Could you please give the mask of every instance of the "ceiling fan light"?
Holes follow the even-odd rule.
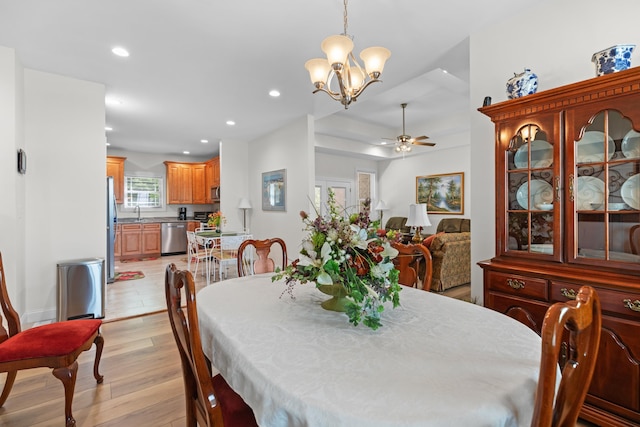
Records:
[[[382,73],[386,62],[391,55],[391,51],[383,47],[370,47],[365,49],[360,53],[360,57],[364,63],[367,74],[377,79]]]
[[[323,86],[326,82],[331,68],[329,64],[326,59],[320,58],[317,58],[309,60],[305,63],[305,67],[310,75],[311,82],[318,88],[318,85]]]
[[[348,55],[352,52],[354,45],[353,41],[349,37],[342,35],[335,35],[325,38],[321,44],[321,49],[327,56],[327,60],[334,70],[338,67],[340,70],[347,60]]]

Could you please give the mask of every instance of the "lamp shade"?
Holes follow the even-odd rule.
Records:
[[[423,227],[430,226],[431,224],[428,218],[426,204],[410,204],[409,216],[406,225],[412,227]]]
[[[327,56],[328,63],[333,66],[335,64],[345,64],[347,57],[352,51],[354,46],[353,42],[349,37],[342,35],[335,35],[325,38],[321,44],[321,49]]]
[[[376,75],[382,74],[385,63],[390,56],[391,56],[391,52],[387,49],[383,47],[370,47],[365,49],[360,53],[360,57],[364,63],[367,74],[372,75]]]
[[[331,67],[327,60],[322,58],[317,58],[309,60],[305,63],[305,67],[310,75],[311,80],[314,85],[317,83],[325,84],[330,71]]]
[[[248,199],[242,197],[238,206],[239,209],[250,209],[252,208],[250,203]]]
[[[375,208],[373,209],[379,211],[388,210],[388,209],[384,201],[383,200],[379,200]]]

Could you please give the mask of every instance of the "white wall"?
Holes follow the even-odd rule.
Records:
[[[424,229],[424,233],[435,233],[438,222],[444,217],[470,218],[471,214],[470,181],[470,155],[468,145],[458,146],[452,148],[429,151],[427,147],[424,154],[397,159],[379,162],[379,180],[380,196],[385,202],[389,210],[384,212],[383,222],[393,216],[401,216],[408,217],[410,204],[416,203],[416,176],[464,172],[464,215],[429,215],[429,219],[432,225]],[[449,140],[454,141],[458,144],[462,141],[468,143],[470,137],[468,132],[450,135],[437,140],[438,145],[446,147]]]
[[[4,201],[0,206],[0,251],[2,255],[9,296],[16,310],[24,312],[26,296],[24,290],[24,251],[25,244],[22,238],[24,231],[25,176],[17,173],[17,152],[19,148],[25,149],[23,135],[21,130],[23,117],[22,110],[22,67],[13,49],[0,47],[0,105],[0,183],[0,199]]]
[[[640,46],[640,34],[637,29],[637,18],[640,13],[640,3],[630,0],[610,0],[603,6],[602,2],[594,0],[566,0],[559,2],[544,3],[536,7],[536,19],[525,24],[522,19],[509,19],[473,34],[470,42],[471,76],[471,202],[473,206],[472,238],[472,295],[482,301],[482,270],[475,265],[478,261],[491,258],[495,253],[495,221],[494,140],[493,125],[488,118],[476,111],[485,96],[491,96],[494,103],[506,100],[505,83],[516,72],[521,72],[526,66],[539,76],[539,91],[595,77],[595,67],[590,61],[593,53],[617,44],[635,44]],[[640,64],[640,50],[632,56],[632,66]]]
[[[240,141],[224,141],[220,143],[220,162],[221,198],[220,209],[227,221],[224,229],[231,230],[242,230],[242,210],[237,208],[242,197],[249,199],[248,180],[249,175],[247,166],[249,154],[249,143]],[[251,209],[246,212],[247,222],[247,227],[252,232],[254,231],[251,219],[254,212],[260,209],[260,203],[258,199],[250,199]],[[273,237],[269,235],[265,237]]]
[[[30,322],[55,318],[56,306],[56,264],[61,261],[97,257],[104,258],[106,254],[106,162],[104,89],[103,85],[32,70],[24,70],[25,137],[28,159],[26,186],[25,219],[28,226],[24,235],[26,273],[24,286],[26,290],[26,321]]]
[[[313,197],[315,174],[313,132],[313,119],[309,116],[305,116],[270,134],[250,142],[248,149],[248,187],[250,202],[253,207],[251,211],[251,231],[255,238],[281,237],[285,241],[290,258],[295,259],[304,235],[302,222],[299,215],[300,211],[309,211]],[[261,205],[261,179],[262,173],[286,168],[286,211],[263,211]]]

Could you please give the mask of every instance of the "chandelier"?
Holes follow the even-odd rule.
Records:
[[[395,148],[395,151],[399,153],[400,152],[402,152],[404,154],[406,152],[410,152],[412,148],[410,144],[406,141],[401,141],[399,142],[398,142]]]
[[[306,62],[305,67],[309,72],[311,80],[315,87],[314,93],[321,91],[326,93],[333,99],[341,102],[346,110],[371,83],[378,82],[386,61],[392,53],[384,47],[371,47],[364,49],[359,56],[364,63],[365,71],[356,60],[352,52],[354,45],[352,37],[347,34],[348,21],[347,6],[348,0],[344,0],[344,34],[330,36],[323,40],[321,48],[328,58],[315,58]],[[334,76],[337,81],[337,87],[331,88]]]

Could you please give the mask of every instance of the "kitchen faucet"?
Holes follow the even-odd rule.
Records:
[[[140,213],[140,205],[138,204],[135,209],[137,210],[137,220],[139,221],[141,220]]]

